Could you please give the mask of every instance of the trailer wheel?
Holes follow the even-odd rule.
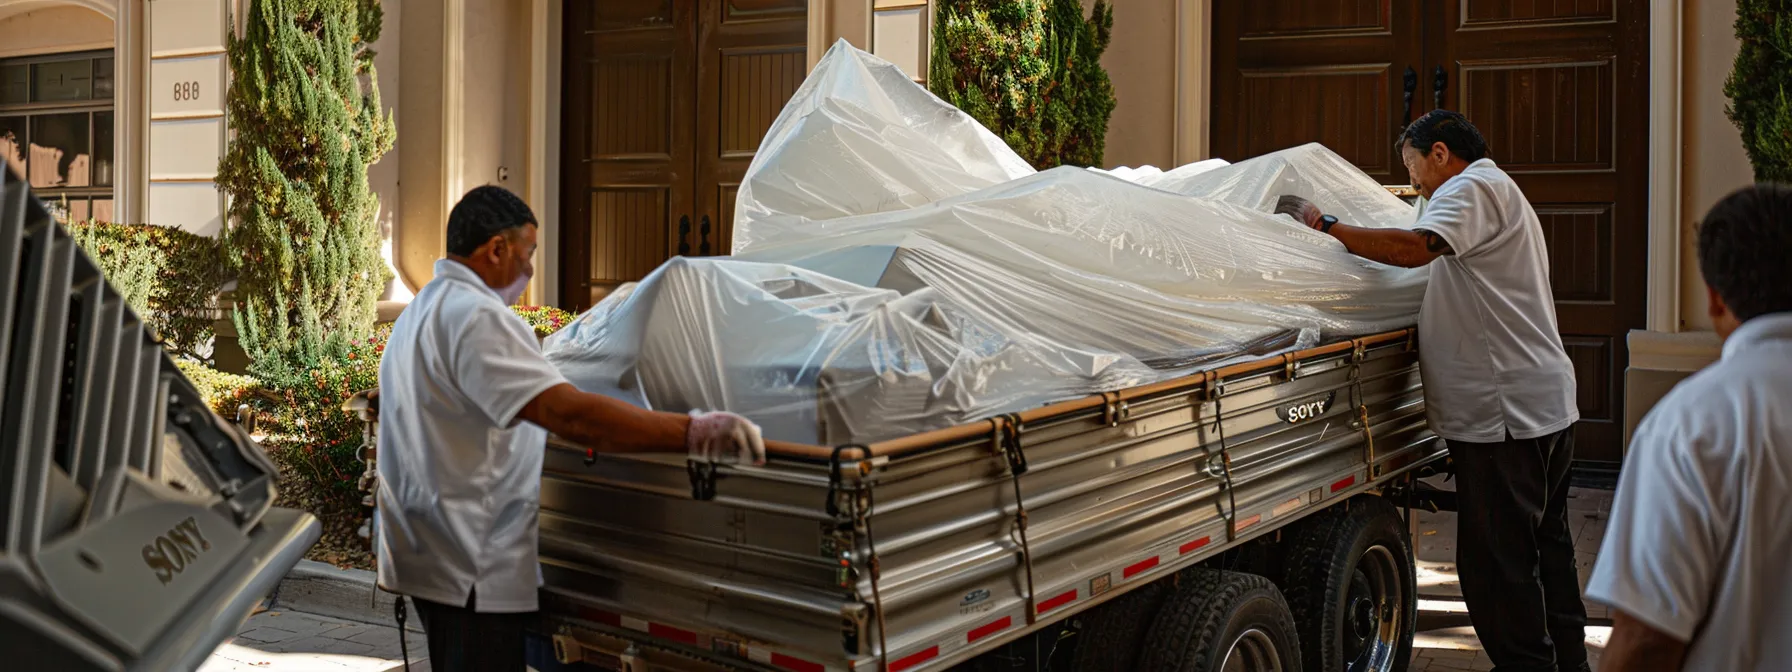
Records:
[[[1078,672],[1131,672],[1137,669],[1136,664],[1147,631],[1169,592],[1167,582],[1159,581],[1138,588],[1078,618],[1081,624],[1077,633],[1072,664],[1068,669]]]
[[[1282,584],[1299,629],[1304,659],[1318,672],[1402,672],[1409,667],[1416,617],[1416,581],[1411,543],[1399,511],[1382,497],[1364,496],[1300,524],[1288,542],[1286,572]]]
[[[1273,583],[1261,576],[1208,569],[1194,569],[1183,575],[1183,588],[1164,606],[1146,639],[1147,646],[1139,669],[1149,672],[1297,672],[1303,669],[1297,631],[1283,596]]]

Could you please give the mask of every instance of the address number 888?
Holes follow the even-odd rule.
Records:
[[[199,99],[201,90],[200,83],[196,81],[188,81],[184,82],[176,82],[173,86],[173,99],[176,101],[191,101]]]

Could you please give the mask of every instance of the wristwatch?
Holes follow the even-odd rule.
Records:
[[[1339,221],[1335,216],[1329,215],[1322,215],[1319,220],[1320,221],[1319,230],[1324,233],[1329,233],[1329,229]]]

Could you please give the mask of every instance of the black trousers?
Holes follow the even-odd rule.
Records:
[[[410,598],[427,637],[430,669],[437,672],[522,672],[525,668],[525,630],[535,613],[479,613],[475,611],[476,594],[470,594],[466,606],[451,606],[414,598]]]
[[[1572,672],[1585,669],[1584,627],[1588,621],[1579,588],[1572,534],[1566,511],[1570,466],[1573,455],[1573,428],[1535,439],[1513,439],[1491,444],[1452,442],[1448,445],[1455,464],[1459,510],[1457,560],[1461,588],[1474,629],[1497,672]]]

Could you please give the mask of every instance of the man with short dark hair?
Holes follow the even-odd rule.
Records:
[[[1610,521],[1588,590],[1589,598],[1613,607],[1614,627],[1601,667],[1608,670],[1783,670],[1792,664],[1792,574],[1785,569],[1792,550],[1792,356],[1792,187],[1762,184],[1737,191],[1713,206],[1698,228],[1698,256],[1715,331],[1724,340],[1721,360],[1680,383],[1654,407],[1635,432],[1628,451]]]
[[[426,631],[432,670],[523,670],[526,616],[536,610],[540,575],[537,557],[537,519],[546,429],[605,453],[685,453],[693,461],[763,463],[764,448],[757,425],[728,413],[675,414],[649,411],[573,388],[543,357],[533,330],[509,309],[532,275],[538,223],[527,205],[505,189],[487,185],[470,191],[451,211],[447,231],[447,258],[437,261],[434,276],[396,320],[381,363],[378,468],[379,586],[411,598]]]
[[[1412,181],[1425,199],[1413,228],[1366,228],[1341,223],[1300,198],[1277,210],[1338,239],[1350,252],[1377,262],[1411,268],[1429,265],[1429,282],[1419,315],[1420,362],[1430,428],[1448,443],[1458,476],[1458,572],[1471,621],[1496,670],[1552,672],[1586,669],[1585,622],[1566,507],[1574,425],[1579,418],[1573,369],[1558,335],[1544,234],[1537,216],[1515,182],[1489,158],[1485,139],[1460,113],[1436,109],[1410,124],[1396,143]]]

